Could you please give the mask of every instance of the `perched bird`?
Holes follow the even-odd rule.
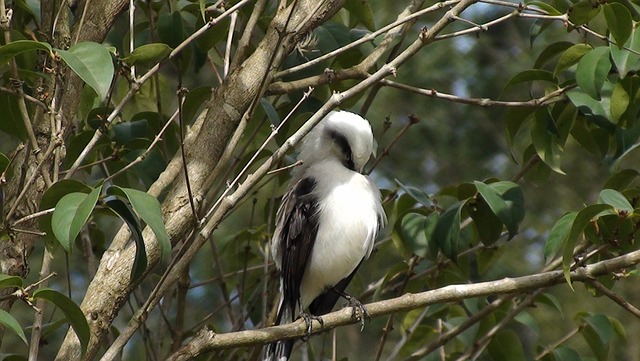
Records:
[[[291,180],[277,213],[277,221],[271,245],[271,251],[277,267],[281,272],[281,298],[275,324],[291,323],[299,316],[304,316],[310,333],[311,324],[310,317],[316,318],[331,311],[340,296],[347,298],[356,312],[356,307],[360,308],[361,320],[366,310],[359,302],[343,292],[355,274],[362,261],[370,255],[378,232],[386,224],[386,217],[381,202],[381,193],[370,179],[361,173],[374,150],[374,138],[369,122],[356,114],[344,111],[332,111],[303,139],[298,157],[302,164],[294,169]],[[294,340],[286,340],[267,345],[264,360],[273,361],[287,361],[291,353]],[[308,307],[310,314],[303,313]]]

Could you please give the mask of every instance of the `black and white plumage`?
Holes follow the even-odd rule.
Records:
[[[374,141],[371,127],[368,121],[356,114],[344,111],[335,111],[328,114],[303,140],[298,158],[304,163],[292,171],[292,178],[277,213],[277,221],[271,245],[271,251],[277,267],[281,272],[281,300],[275,324],[292,323],[307,307],[312,315],[319,316],[330,312],[357,270],[362,261],[370,255],[378,232],[386,224],[386,218],[381,202],[381,193],[368,177],[360,173],[374,151]],[[295,340],[287,340],[268,345],[264,360],[275,361],[288,360]]]

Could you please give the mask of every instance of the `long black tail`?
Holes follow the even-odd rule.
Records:
[[[279,341],[267,345],[265,352],[264,361],[288,361],[292,351],[295,339],[291,339],[287,340]],[[286,302],[281,302],[276,320],[276,325],[291,322],[293,321],[293,313],[288,307]]]

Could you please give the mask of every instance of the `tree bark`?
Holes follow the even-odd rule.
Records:
[[[271,82],[271,76],[294,46],[299,38],[331,17],[342,7],[344,0],[327,1],[320,5],[314,0],[293,1],[290,6],[279,11],[272,21],[264,37],[254,52],[236,68],[232,70],[221,86],[215,89],[204,116],[200,117],[193,128],[193,133],[185,142],[186,155],[190,186],[197,201],[208,191],[203,187],[219,160],[229,140],[238,126],[242,117],[252,104],[264,91],[262,84]],[[96,355],[102,338],[131,292],[137,285],[131,283],[129,278],[135,251],[133,244],[128,246],[129,232],[124,226],[115,237],[108,251],[104,254],[95,277],[89,286],[81,307],[88,319],[91,330],[91,337],[85,358],[91,359]],[[166,227],[173,244],[183,239],[193,228],[194,222],[184,177],[177,177],[182,161],[178,153],[164,172],[149,190],[149,194],[156,195],[169,184],[174,184],[162,206]],[[81,358],[79,341],[71,329],[67,334],[56,360],[77,360]],[[148,228],[143,232],[148,260],[148,271],[160,262],[160,248],[152,232]]]

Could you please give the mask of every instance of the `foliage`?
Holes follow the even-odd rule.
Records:
[[[536,1],[520,4],[489,0],[412,1],[352,0],[320,3],[316,1],[137,1],[131,24],[124,0],[81,0],[67,8],[67,2],[10,1],[0,9],[0,165],[0,324],[4,328],[2,349],[14,358],[44,359],[56,353],[58,359],[114,359],[123,351],[126,359],[165,358],[257,359],[263,344],[279,338],[303,336],[302,326],[288,325],[281,331],[270,329],[279,289],[268,246],[278,202],[289,176],[279,167],[296,166],[287,154],[318,120],[338,105],[370,118],[382,151],[367,169],[382,189],[389,225],[348,290],[369,306],[373,318],[362,335],[356,333],[347,311],[328,314],[320,333],[338,332],[338,357],[381,359],[431,360],[436,359],[640,359],[631,335],[638,331],[640,311],[626,300],[638,299],[632,284],[640,257],[636,240],[640,224],[638,148],[640,141],[640,2]],[[331,356],[323,335],[294,351],[317,359]]]

